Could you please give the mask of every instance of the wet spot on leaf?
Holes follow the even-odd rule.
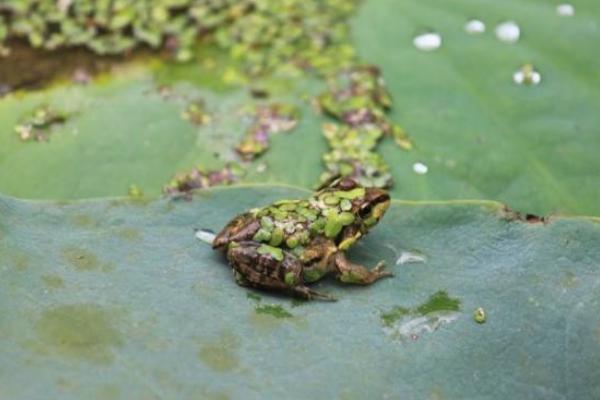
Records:
[[[562,286],[565,288],[570,289],[577,288],[579,285],[579,280],[577,276],[572,272],[571,271],[567,271],[562,281]]]
[[[72,219],[73,225],[78,226],[76,227],[88,228],[94,226],[96,223],[94,219],[88,215],[84,214],[77,214],[79,215],[75,215]]]
[[[113,350],[122,345],[123,341],[122,335],[117,328],[112,314],[100,306],[92,304],[75,304],[54,307],[43,312],[41,316],[34,326],[38,339],[42,346],[39,350],[66,357],[80,359],[94,363],[101,364],[109,363],[113,357]]]
[[[26,254],[22,253],[17,253],[13,255],[13,264],[16,270],[21,271],[25,271],[28,267],[30,262],[29,259]]]
[[[92,253],[84,249],[74,247],[64,248],[62,254],[62,258],[78,271],[89,271],[97,269],[99,267],[99,263],[97,257]]]
[[[138,240],[141,236],[140,232],[136,228],[128,227],[126,228],[122,228],[117,231],[117,236],[118,234],[119,238],[124,239],[129,241],[133,241]]]
[[[239,366],[239,358],[236,352],[238,350],[239,344],[237,338],[231,334],[227,333],[213,341],[203,344],[198,351],[198,358],[207,366],[213,370],[219,372],[230,372]]]
[[[46,286],[50,289],[59,289],[64,287],[64,282],[62,278],[60,276],[56,275],[44,275],[43,277],[42,275],[42,280]]]

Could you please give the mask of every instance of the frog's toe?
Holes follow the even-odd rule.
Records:
[[[383,272],[386,267],[385,262],[383,261],[379,261],[373,269],[372,271],[379,274],[379,273],[386,274],[392,274],[393,276],[393,273],[389,272]]]
[[[313,300],[334,301],[338,301],[335,297],[322,293],[315,291],[306,286],[299,286],[294,288],[294,293],[298,296],[303,298],[307,300]]]

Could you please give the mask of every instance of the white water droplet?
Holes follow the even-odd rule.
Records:
[[[515,43],[519,40],[520,36],[520,29],[516,22],[512,21],[507,21],[498,25],[495,30],[496,37],[500,40],[507,43]]]
[[[418,174],[421,175],[423,175],[427,173],[428,171],[428,166],[422,163],[418,162],[413,164],[413,171]]]
[[[426,260],[425,256],[419,253],[407,251],[403,251],[396,261],[396,265],[402,265],[408,263],[418,263],[423,262]]]
[[[521,85],[526,85],[530,86],[537,85],[541,82],[541,74],[537,71],[534,68],[531,64],[526,64],[518,70],[513,74],[513,80],[516,84]]]
[[[437,49],[441,46],[442,42],[441,34],[435,33],[427,33],[415,37],[413,40],[413,43],[416,48],[423,51],[432,51]]]
[[[556,10],[558,15],[561,16],[566,17],[570,17],[575,15],[575,9],[573,5],[569,4],[561,4],[557,6]]]
[[[199,229],[201,230],[197,230],[195,235],[197,239],[201,241],[212,245],[213,242],[216,236],[213,232],[207,229]]]
[[[486,28],[485,24],[481,21],[476,19],[471,19],[473,20],[469,20],[465,25],[464,28],[467,33],[474,34],[480,34],[485,32]]]

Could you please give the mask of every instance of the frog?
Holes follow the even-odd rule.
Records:
[[[366,235],[383,217],[390,205],[390,196],[383,188],[365,187],[349,177],[338,177],[322,185],[310,198],[297,200],[281,200],[260,208],[252,209],[233,218],[215,237],[212,243],[213,249],[223,252],[232,269],[236,282],[242,286],[279,292],[308,300],[314,299],[336,301],[333,296],[313,290],[309,285],[331,274],[344,284],[369,285],[383,278],[390,277],[394,274],[386,269],[382,260],[370,269],[352,262],[347,258],[346,253],[355,243]]]

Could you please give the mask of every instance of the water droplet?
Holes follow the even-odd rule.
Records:
[[[480,307],[476,309],[473,315],[474,320],[478,323],[482,324],[486,322],[487,317],[485,311],[482,307]]]
[[[507,21],[498,25],[495,30],[496,37],[500,40],[507,43],[515,43],[519,40],[520,36],[520,29],[516,22],[512,21]]]
[[[476,19],[471,19],[473,20],[469,20],[465,25],[464,28],[467,33],[473,34],[477,34],[484,33],[486,29],[485,23],[481,21]]]
[[[428,168],[425,164],[418,162],[413,164],[413,168],[414,172],[420,175],[423,175],[427,173],[428,172]]]
[[[417,263],[426,261],[426,260],[425,256],[417,252],[403,251],[396,261],[396,265],[402,265],[408,263]]]
[[[438,49],[442,43],[442,39],[440,34],[436,33],[427,33],[417,36],[413,39],[413,43],[416,48],[423,51],[432,51]]]
[[[558,15],[564,17],[570,17],[575,15],[575,9],[573,5],[569,4],[561,4],[557,6],[556,10]]]
[[[216,236],[210,229],[200,229],[198,230],[197,230],[195,235],[197,239],[204,242],[212,245],[213,242]]]
[[[533,65],[529,64],[526,64],[513,74],[513,80],[516,84],[521,85],[528,85],[526,86],[534,85],[538,85],[541,81],[541,76],[539,72],[534,69]]]

